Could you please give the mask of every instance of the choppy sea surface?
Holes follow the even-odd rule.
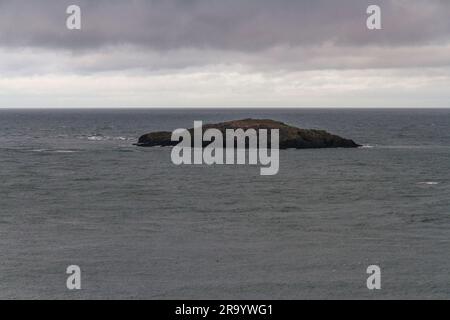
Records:
[[[238,110],[154,110],[0,110],[0,298],[113,299],[335,299],[450,298],[450,110],[312,110],[308,109]],[[139,148],[132,145],[140,135],[151,131],[193,127],[193,121],[216,122],[251,117],[279,120],[304,128],[319,128],[354,140],[366,147],[356,149],[280,150],[280,173],[275,176],[259,176],[259,166],[174,166],[170,159],[170,148]],[[66,287],[66,267],[79,264],[82,271],[82,291],[69,291]],[[382,290],[369,291],[366,286],[368,265],[380,265],[382,274]]]

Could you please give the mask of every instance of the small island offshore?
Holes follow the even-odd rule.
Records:
[[[230,121],[214,124],[207,124],[203,126],[203,130],[216,129],[224,133],[228,129],[236,130],[240,129],[244,130],[251,129],[259,130],[264,129],[270,130],[275,129],[279,129],[279,149],[305,149],[328,148],[356,148],[361,146],[352,140],[343,138],[339,136],[331,134],[323,130],[305,129],[294,127],[278,121],[267,119],[245,119]],[[161,131],[157,132],[148,133],[141,136],[135,145],[142,147],[169,146],[174,146],[178,144],[178,141],[171,141],[172,132]],[[193,137],[194,128],[188,130]]]

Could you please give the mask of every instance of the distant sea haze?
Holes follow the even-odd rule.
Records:
[[[305,109],[123,110],[0,110],[0,213],[0,273],[1,281],[0,298],[50,298],[247,299],[355,298],[373,298],[373,293],[366,288],[367,267],[374,264],[382,267],[383,287],[377,294],[377,298],[449,298],[450,243],[448,239],[450,198],[450,110]],[[279,174],[260,177],[258,166],[175,166],[170,159],[171,147],[139,148],[133,145],[140,135],[148,132],[190,128],[195,120],[212,123],[245,118],[274,119],[301,128],[321,129],[353,140],[365,147],[349,149],[280,150]],[[68,265],[80,265],[83,277],[83,290],[70,292],[65,287],[65,271]]]

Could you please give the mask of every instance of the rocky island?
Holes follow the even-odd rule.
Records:
[[[212,124],[207,124],[203,125],[203,130],[212,129],[217,129],[223,133],[228,129],[236,130],[241,129],[245,130],[250,129],[254,129],[258,131],[260,129],[266,129],[269,131],[272,129],[279,129],[279,149],[299,149],[322,148],[356,148],[361,146],[352,140],[343,138],[339,136],[331,134],[323,130],[307,129],[302,129],[288,125],[282,122],[266,119],[244,119]],[[171,140],[172,132],[162,132],[155,132],[146,134],[140,137],[138,141],[135,145],[142,147],[167,146],[175,146],[180,142]],[[192,136],[194,129],[188,129]]]

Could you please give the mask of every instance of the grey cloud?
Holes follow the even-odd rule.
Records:
[[[227,65],[239,70],[253,72],[301,70],[439,67],[450,66],[450,1],[446,0],[214,0],[130,0],[0,0],[0,72],[5,75],[59,73],[72,73],[87,74],[103,72],[129,72],[133,73],[178,72],[185,69]],[[366,29],[366,9],[368,5],[377,3],[382,7],[383,30],[374,32]],[[68,31],[65,26],[67,5],[78,4],[82,9],[83,27],[81,31]]]
[[[249,51],[261,50],[280,45],[289,46],[299,46],[318,45],[330,42],[336,45],[352,46],[371,45],[415,45],[450,41],[450,2],[443,0],[241,0],[176,0],[156,1],[134,0],[130,1],[110,0],[1,0],[0,5],[0,46],[29,46],[84,50],[104,45],[127,44],[150,47],[155,50],[172,50],[182,48],[207,48],[220,50]],[[368,5],[378,3],[383,9],[383,31],[371,32],[365,28],[365,11]],[[78,4],[83,10],[83,31],[72,32],[65,29],[66,7],[70,4]]]

